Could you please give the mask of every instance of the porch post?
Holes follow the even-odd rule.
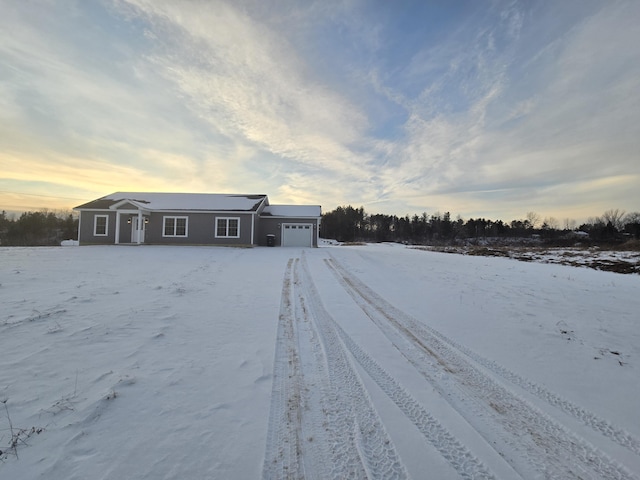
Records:
[[[120,214],[116,209],[116,217],[115,236],[115,244],[119,244],[120,228]]]
[[[136,243],[139,244],[141,243],[141,231],[144,227],[143,222],[143,217],[142,212],[139,208],[138,213],[137,231],[136,234]]]

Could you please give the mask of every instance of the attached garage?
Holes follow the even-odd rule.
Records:
[[[267,205],[260,213],[260,222],[258,232],[258,238],[262,241],[261,245],[289,247],[300,247],[305,248],[318,246],[318,237],[321,218],[321,207],[308,205]]]
[[[313,224],[309,223],[284,223],[282,226],[282,246],[287,247],[313,247]]]

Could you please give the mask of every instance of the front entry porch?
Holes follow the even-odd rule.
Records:
[[[146,227],[149,222],[149,213],[142,210],[118,210],[116,215],[115,238],[115,244],[124,244],[128,243],[135,244],[143,244],[145,240]]]

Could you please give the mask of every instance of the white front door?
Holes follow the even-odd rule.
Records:
[[[131,243],[144,243],[145,231],[145,223],[143,218],[140,222],[138,217],[132,217],[131,230]]]

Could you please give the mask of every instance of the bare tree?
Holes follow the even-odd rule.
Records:
[[[543,224],[544,226],[545,224],[547,228],[556,230],[558,229],[560,224],[558,220],[554,217],[549,217],[544,219]]]
[[[640,212],[632,212],[628,214],[624,217],[625,230],[626,232],[633,235],[636,238],[640,238]]]
[[[563,222],[564,222],[564,229],[567,230],[574,230],[576,227],[576,220],[568,218],[565,218]]]
[[[600,217],[588,217],[585,224],[594,226],[603,225],[603,219]]]
[[[625,225],[629,223],[639,223],[640,225],[640,212],[629,212],[624,218],[623,222]]]
[[[624,228],[624,224],[623,219],[625,215],[625,211],[622,211],[618,209],[611,209],[604,212],[602,216],[602,220],[604,224],[612,223],[610,224],[618,230],[622,230]]]
[[[539,224],[541,219],[540,215],[535,212],[531,211],[526,213],[526,219],[531,227],[532,228],[537,228],[538,224]]]

